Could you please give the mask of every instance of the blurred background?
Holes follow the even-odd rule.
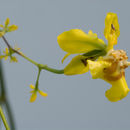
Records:
[[[105,96],[105,91],[111,86],[101,79],[93,80],[91,77],[90,72],[82,75],[72,76],[56,75],[47,71],[43,71],[40,78],[39,88],[48,93],[48,97],[44,98],[39,95],[35,103],[29,103],[30,95],[30,91],[29,84],[35,84],[37,73],[37,68],[29,62],[18,56],[19,63],[9,63],[9,61],[3,61],[3,68],[8,96],[14,116],[16,126],[16,130],[88,130],[123,130],[121,129],[129,130],[130,125],[130,94],[121,101],[114,103],[108,101]],[[129,49],[130,52],[130,6],[130,0],[108,0],[110,1],[102,0],[58,0],[0,0],[0,24],[2,24],[8,16],[10,18],[11,24],[15,24],[19,26],[18,30],[9,34],[9,33],[5,36],[12,46],[17,45],[20,47],[22,52],[34,60],[40,63],[50,65],[48,66],[60,69],[65,67],[72,57],[69,57],[62,65],[61,60],[65,54],[58,45],[57,40],[57,36],[61,33],[68,30],[78,28],[87,32],[91,29],[93,32],[98,34],[98,37],[106,41],[103,34],[104,26],[104,20],[107,12],[112,12],[117,13],[120,26],[120,36],[118,41],[118,45],[115,46],[116,49],[124,49],[130,57]],[[130,73],[130,67],[126,71],[126,79],[129,87],[130,83],[129,77]],[[4,42],[0,38],[0,47],[2,51],[5,47]],[[2,126],[2,130],[4,130],[4,126]]]

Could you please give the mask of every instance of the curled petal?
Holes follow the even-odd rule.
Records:
[[[65,67],[64,72],[65,75],[71,75],[82,74],[88,72],[89,70],[86,59],[86,57],[81,55],[77,55],[79,56],[74,57],[69,64]]]
[[[74,54],[85,53],[92,50],[96,49],[103,50],[107,47],[106,46],[103,40],[99,39],[98,40],[97,34],[95,34],[91,31],[90,30],[88,34],[87,34],[81,30],[79,29],[72,29],[72,30],[64,32],[58,36],[58,41],[59,45],[61,48],[62,49],[67,52],[71,54]]]
[[[114,102],[118,101],[122,99],[127,96],[127,95],[130,90],[128,87],[124,76],[123,76],[118,80],[110,82],[112,85],[112,87],[108,90],[106,91],[105,95],[108,99],[109,101]]]
[[[72,54],[68,53],[63,57],[62,62],[63,63],[66,58]]]
[[[34,102],[36,100],[37,96],[36,92],[35,92],[31,95],[30,100],[30,102]]]

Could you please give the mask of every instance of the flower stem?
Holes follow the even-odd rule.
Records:
[[[3,121],[4,125],[6,129],[6,130],[10,130],[10,128],[9,127],[6,119],[1,106],[0,107],[0,115]]]
[[[0,85],[1,95],[0,100],[1,98],[0,102],[1,100],[1,104],[5,105],[9,120],[11,130],[15,130],[15,124],[12,112],[8,99],[6,89],[5,81],[3,73],[3,69],[1,61],[0,62]]]
[[[47,65],[41,64],[38,63],[26,56],[22,53],[12,48],[11,46],[4,36],[2,36],[2,38],[8,47],[10,49],[15,53],[22,57],[28,61],[36,66],[41,69],[43,69],[56,74],[64,74],[64,69],[60,70],[49,67]]]

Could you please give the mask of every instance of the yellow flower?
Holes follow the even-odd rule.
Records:
[[[108,50],[113,49],[113,45],[117,44],[117,38],[119,37],[120,33],[118,19],[117,15],[114,13],[107,13],[107,15],[105,19],[105,24],[104,35],[107,40],[108,40],[108,45],[109,43],[108,48]]]
[[[103,51],[105,52],[106,46],[106,45],[103,40],[98,38],[97,35],[90,30],[87,34],[81,30],[79,29],[73,29],[69,31],[63,33],[58,36],[58,41],[59,45],[61,48],[62,49],[67,52],[67,53],[63,59],[62,58],[62,63],[69,55],[74,54],[80,54],[93,52],[94,50]],[[87,62],[87,60],[88,56],[85,56],[77,55],[79,56],[74,57],[70,63],[66,66],[64,70],[64,74],[69,75],[82,74],[88,71]],[[90,58],[92,56],[90,55],[89,55]]]
[[[4,55],[2,55],[1,54],[0,59],[4,59],[3,58],[6,60],[7,60],[9,55],[9,51],[8,48],[5,48],[5,51],[3,51]]]
[[[126,54],[123,50],[114,50],[113,47],[116,43],[117,45],[117,40],[120,34],[119,26],[118,21],[117,15],[114,13],[108,13],[105,19],[105,24],[104,35],[105,37],[108,41],[108,45],[105,44],[103,40],[99,39],[96,34],[95,34],[91,31],[88,32],[88,34],[84,33],[82,30],[78,29],[73,29],[69,31],[64,32],[58,36],[58,42],[61,49],[67,52],[67,53],[62,60],[62,63],[69,55],[74,54],[79,54],[73,58],[72,59],[68,65],[64,68],[64,74],[67,75],[71,75],[82,74],[87,72],[90,70],[93,79],[95,79],[99,78],[104,80],[113,86],[108,90],[107,90],[105,94],[109,101],[115,102],[120,100],[127,96],[128,92],[130,91],[127,85],[125,78],[125,70],[128,66],[127,61],[128,58]]]
[[[11,25],[9,26],[10,21],[9,18],[7,18],[4,24],[5,25],[1,25],[0,23],[0,28],[1,26],[2,30],[0,30],[0,37],[2,37],[5,33],[14,31],[18,29],[18,26],[14,25]]]
[[[46,97],[48,94],[40,90],[35,88],[35,86],[31,84],[30,87],[30,88],[34,90],[30,92],[32,93],[32,94],[30,98],[30,102],[34,102],[36,100],[37,96],[37,91],[41,96]]]
[[[17,58],[14,56],[11,55],[15,52],[9,51],[8,47],[7,49],[6,47],[4,52],[3,50],[3,55],[0,56],[0,59],[3,59],[3,57],[6,61],[8,58],[9,56],[10,58],[10,62],[18,62]],[[19,50],[19,48],[17,49],[16,47],[16,50]]]

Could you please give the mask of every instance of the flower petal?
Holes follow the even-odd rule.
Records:
[[[0,27],[3,28],[4,28],[4,26],[0,24]]]
[[[93,61],[89,60],[87,61],[88,63],[88,67],[89,65],[90,72],[92,76],[92,78],[96,79],[97,78],[103,78],[104,74],[103,70],[105,69],[103,68],[107,68],[111,66],[111,63],[106,61],[99,61],[101,60],[97,61]]]
[[[49,95],[48,94],[40,90],[38,90],[38,91],[40,95],[45,97]]]
[[[88,72],[89,70],[86,59],[86,57],[81,55],[77,55],[79,56],[74,57],[69,64],[65,67],[64,72],[65,75],[71,75],[82,74]]]
[[[1,54],[0,59],[2,59],[6,56],[2,55]]]
[[[58,36],[58,42],[60,47],[65,51],[71,54],[85,53],[94,49],[97,49],[102,50],[106,48],[106,45],[105,45],[103,40],[99,39],[98,40],[97,34],[92,33],[92,31],[91,31],[87,34],[81,30],[79,29],[72,29],[72,30],[64,32]]]
[[[8,30],[9,32],[14,31],[18,29],[18,26],[14,25],[12,25],[8,27]]]
[[[35,87],[32,83],[30,86],[31,89],[34,89]]]
[[[8,56],[5,56],[4,59],[7,60],[8,58]]]
[[[37,96],[36,92],[35,92],[31,95],[30,100],[30,102],[34,102],[36,100]]]
[[[120,33],[119,25],[118,20],[118,18],[116,14],[114,13],[110,13],[112,12],[108,13],[107,14],[107,15],[105,19],[105,24],[104,35],[107,40],[108,40],[108,44],[109,50],[112,49],[113,49],[113,45],[117,44],[117,38],[119,37]]]
[[[5,27],[7,27],[8,26],[10,21],[8,17],[5,22]]]
[[[10,61],[11,62],[18,62],[17,58],[15,56],[11,56]]]
[[[128,87],[124,76],[122,76],[119,80],[110,82],[112,85],[112,87],[108,90],[106,91],[105,95],[108,99],[109,101],[114,102],[118,101],[122,99],[127,96],[127,95],[130,90]]]
[[[9,53],[9,49],[7,48],[4,49],[6,50],[2,52],[6,55],[10,54]]]

